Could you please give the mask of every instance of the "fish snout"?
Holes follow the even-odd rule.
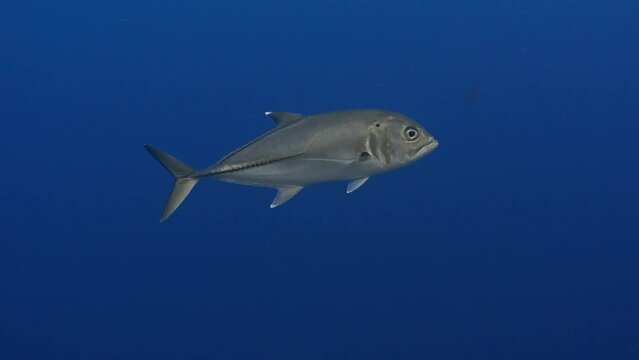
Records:
[[[420,158],[426,155],[436,149],[439,145],[439,143],[437,139],[436,139],[431,135],[430,134],[428,138],[425,142],[423,146],[416,151],[415,156],[416,158]]]
[[[439,143],[437,139],[436,139],[431,135],[427,144],[427,146],[432,146],[432,150],[436,149],[438,147]]]

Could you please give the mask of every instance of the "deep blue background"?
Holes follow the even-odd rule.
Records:
[[[0,3],[0,238],[0,359],[639,359],[639,325],[639,2],[632,0],[514,0],[136,1],[24,1]],[[210,181],[201,183],[169,222],[158,224],[158,217],[171,185],[170,177],[140,146],[151,143],[200,168],[273,126],[263,111],[284,110],[308,113],[365,106],[400,111],[422,122],[440,141],[439,149],[413,166],[374,178],[348,197],[343,182],[310,187],[280,209],[268,209],[275,191]]]

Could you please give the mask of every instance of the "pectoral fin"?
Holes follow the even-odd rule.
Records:
[[[274,208],[284,203],[293,197],[304,188],[300,186],[282,186],[277,188],[278,192],[275,198],[269,208]]]
[[[370,177],[364,177],[366,178],[362,178],[354,180],[349,183],[347,187],[347,194],[354,192],[356,190],[364,184],[369,178]]]

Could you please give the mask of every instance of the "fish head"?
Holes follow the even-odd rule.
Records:
[[[374,120],[372,124],[369,128],[369,136],[367,139],[367,146],[371,155],[378,161],[383,168],[388,170],[409,164],[423,157],[434,150],[438,147],[438,142],[431,133],[418,123],[412,119],[402,114],[391,112],[381,112]]]

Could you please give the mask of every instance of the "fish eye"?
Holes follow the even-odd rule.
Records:
[[[416,128],[412,127],[408,127],[405,131],[405,136],[408,141],[415,141],[419,136],[419,132]]]

